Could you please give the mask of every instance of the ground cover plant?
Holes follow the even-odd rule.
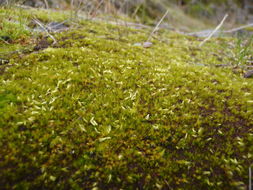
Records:
[[[134,44],[146,41],[150,33],[147,29],[136,29],[108,24],[99,21],[77,20],[73,29],[54,34],[57,43],[53,44],[53,40],[45,34],[35,34],[28,31],[18,33],[19,37],[0,41],[1,56],[0,71],[0,188],[6,189],[154,189],[246,189],[248,184],[248,168],[252,165],[253,147],[253,88],[253,80],[243,78],[243,71],[240,67],[233,68],[220,66],[234,64],[235,58],[233,52],[238,52],[237,40],[230,38],[216,38],[209,41],[201,48],[199,46],[201,39],[162,30],[151,39],[153,44],[149,49]],[[46,24],[54,19],[37,13],[36,18]],[[28,14],[22,28],[30,23],[33,17]],[[12,10],[0,9],[1,13]],[[11,35],[15,31],[7,30]]]

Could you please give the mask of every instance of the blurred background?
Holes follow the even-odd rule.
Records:
[[[18,3],[22,5],[40,8],[50,8],[64,10],[75,10],[76,15],[81,12],[89,14],[89,16],[94,17],[101,14],[127,15],[127,17],[144,24],[151,25],[158,21],[167,9],[171,9],[167,18],[174,24],[181,21],[181,25],[185,22],[186,25],[191,25],[191,21],[180,15],[185,14],[193,18],[204,20],[213,24],[217,24],[223,18],[226,13],[230,15],[227,21],[230,25],[239,25],[251,23],[253,22],[253,0],[0,0],[0,5],[9,5]]]

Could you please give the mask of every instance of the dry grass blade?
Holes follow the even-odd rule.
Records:
[[[253,23],[251,23],[237,28],[235,28],[228,30],[224,31],[224,33],[230,33],[237,32],[237,31],[252,27],[253,25]]]
[[[5,40],[0,37],[0,41],[2,41],[6,44],[11,44],[9,42]]]
[[[210,40],[213,35],[221,28],[228,16],[228,14],[226,14],[220,23],[210,34],[205,40],[200,43],[199,47],[201,47],[209,40]]]
[[[166,12],[157,24],[154,29],[149,36],[147,40],[147,41],[151,41],[150,40],[155,32],[156,32],[163,21],[168,14],[169,12],[169,10],[166,11]]]

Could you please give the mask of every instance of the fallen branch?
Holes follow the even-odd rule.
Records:
[[[199,47],[202,47],[207,41],[211,39],[211,38],[222,26],[228,16],[228,14],[226,14],[223,19],[220,23],[210,34],[205,40],[200,43]]]
[[[53,41],[53,45],[54,45],[58,42],[57,41],[49,32],[46,27],[46,26],[43,25],[39,20],[35,19],[32,20],[41,27],[48,35]]]

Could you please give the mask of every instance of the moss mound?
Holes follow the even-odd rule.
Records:
[[[2,70],[0,77],[0,186],[4,189],[224,189],[246,189],[248,178],[248,169],[252,162],[253,148],[253,101],[252,79],[246,79],[226,68],[218,68],[214,66],[231,62],[229,44],[234,39],[215,39],[207,43],[203,48],[199,49],[199,39],[162,31],[154,40],[151,49],[132,45],[138,42],[145,42],[150,31],[132,29],[91,21],[79,21],[79,28],[55,34],[57,44],[51,45],[51,38],[42,38],[50,46],[23,53],[16,53],[6,56],[10,62],[0,66]],[[2,49],[15,45],[2,43]],[[41,44],[41,38],[35,42],[34,46]],[[30,37],[24,38],[29,41]]]

